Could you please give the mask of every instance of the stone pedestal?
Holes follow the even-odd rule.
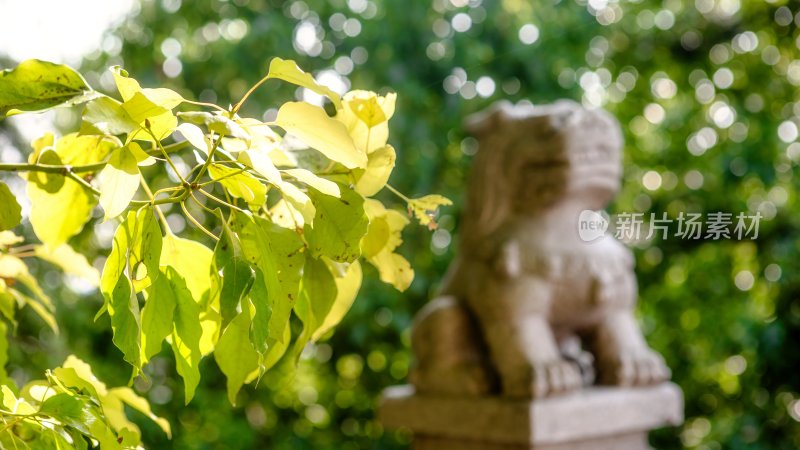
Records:
[[[608,387],[592,387],[565,395],[533,400],[511,399],[497,396],[469,397],[416,395],[412,386],[397,386],[385,390],[379,413],[381,422],[388,428],[406,427],[414,433],[413,450],[650,450],[647,434],[652,429],[682,424],[683,419],[683,398],[681,390],[671,382],[653,386],[632,388]]]

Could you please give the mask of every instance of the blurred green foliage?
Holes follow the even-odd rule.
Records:
[[[418,274],[410,290],[403,295],[377,281],[374,271],[367,270],[365,286],[352,311],[330,339],[307,351],[297,371],[286,365],[268,374],[256,389],[246,388],[238,409],[229,408],[223,378],[214,364],[206,361],[202,383],[193,402],[184,408],[174,368],[167,356],[154,361],[149,382],[139,381],[134,386],[154,403],[155,412],[171,420],[176,434],[171,442],[142,422],[144,441],[154,448],[407,449],[408,434],[384,430],[374,417],[381,388],[404,382],[411,361],[408,330],[414,313],[431,297],[455,250],[459,210],[475,141],[463,132],[462,118],[500,99],[538,103],[571,98],[608,109],[619,118],[626,135],[624,188],[611,210],[676,215],[680,212],[760,212],[764,217],[757,241],[666,239],[636,248],[641,297],[639,311],[650,344],[664,355],[686,397],[686,422],[681,428],[655,432],[650,440],[656,448],[794,449],[800,447],[800,242],[797,186],[800,62],[800,2],[727,0],[608,1],[418,0],[194,0],[143,1],[85,62],[90,84],[110,87],[106,66],[120,63],[146,85],[166,85],[191,98],[226,103],[235,101],[265,73],[271,56],[297,59],[300,65],[333,85],[398,92],[397,112],[390,124],[399,162],[390,183],[409,195],[438,192],[457,201],[445,212],[435,233],[420,228],[406,233],[403,249]],[[68,349],[91,362],[102,379],[118,385],[128,377],[119,352],[111,345],[108,323],[91,321],[101,302],[99,294],[79,295],[62,285],[56,275],[42,266],[40,276],[61,301],[59,316],[67,340],[55,340],[36,323],[23,324],[11,356],[13,376],[24,379],[26,370],[60,363]],[[272,104],[303,93],[270,81],[247,102],[245,114],[270,118]],[[90,255],[104,253],[104,241],[84,232],[72,244]]]

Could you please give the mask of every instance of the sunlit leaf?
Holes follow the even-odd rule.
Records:
[[[362,276],[361,265],[357,260],[352,263],[347,265],[340,276],[335,269],[330,271],[335,275],[334,281],[336,282],[336,298],[322,323],[318,325],[317,329],[312,336],[312,340],[317,340],[327,333],[340,323],[347,313],[355,300],[361,285]]]
[[[66,103],[74,104],[93,98],[92,91],[82,76],[68,66],[37,60],[32,59],[21,62],[15,69],[8,69],[0,72],[0,118],[30,111],[40,111]]]
[[[21,208],[15,197],[5,183],[0,182],[0,231],[8,230],[19,224],[21,220]]]
[[[328,88],[316,82],[312,76],[299,68],[294,60],[286,60],[276,57],[270,63],[268,77],[274,79],[280,79],[308,89],[318,94],[326,96],[331,100],[337,109],[341,109],[342,105],[340,95]]]
[[[184,383],[185,403],[189,403],[193,396],[200,379],[199,363],[202,357],[200,342],[203,332],[200,320],[200,308],[193,298],[185,280],[172,266],[167,266],[165,272],[168,283],[176,301],[174,313],[174,330],[172,336],[172,345],[176,361],[176,369],[183,379]]]
[[[174,130],[178,133],[195,148],[206,154],[209,152],[209,144],[204,134],[200,128],[191,123],[182,123]]]
[[[114,218],[126,210],[138,189],[140,181],[140,176],[137,159],[127,147],[123,147],[114,151],[109,159],[108,163],[99,174],[101,187],[99,202],[104,210],[104,220]]]
[[[452,201],[440,195],[428,195],[423,197],[409,200],[408,203],[409,211],[413,213],[421,225],[427,226],[431,229],[435,229],[437,225],[435,221],[439,206],[444,206],[451,205]]]
[[[360,254],[359,242],[367,231],[368,220],[363,208],[364,200],[361,196],[351,189],[341,189],[341,199],[323,194],[311,189],[309,193],[316,207],[316,213],[313,225],[305,224],[305,234],[311,254],[316,257],[325,256],[339,262],[353,262]]]
[[[217,344],[214,354],[215,359],[221,370],[227,378],[227,388],[229,401],[232,405],[236,405],[236,396],[250,373],[258,369],[260,356],[252,344],[249,337],[251,322],[251,307],[248,302],[244,302],[241,313],[234,317],[225,329]]]
[[[279,110],[275,123],[288,132],[296,136],[311,147],[319,151],[333,161],[338,162],[348,168],[365,167],[367,162],[366,154],[356,148],[351,137],[342,123],[328,116],[322,108],[302,102],[286,102]]]
[[[83,114],[83,120],[95,127],[96,129],[105,134],[116,135],[130,133],[139,128],[138,123],[134,121],[122,107],[122,104],[116,100],[109,97],[102,97],[93,100],[87,104]]]
[[[340,187],[334,182],[318,176],[309,170],[297,168],[298,169],[287,169],[282,172],[293,177],[299,181],[304,183],[322,193],[328,195],[336,197],[341,197]]]
[[[161,351],[163,341],[172,334],[174,313],[177,300],[173,289],[165,275],[161,273],[147,289],[146,299],[141,311],[142,345],[141,344],[143,364],[150,360],[150,358]]]
[[[222,284],[220,292],[220,312],[222,319],[222,328],[226,327],[241,308],[241,303],[250,290],[255,279],[255,275],[246,258],[238,237],[223,220],[221,233],[214,252],[214,266],[213,273],[222,275]]]
[[[323,260],[313,258],[309,254],[306,258],[304,267],[300,295],[294,309],[296,314],[303,324],[303,330],[295,343],[294,356],[298,357],[305,346],[317,332],[323,324],[331,309],[337,297],[337,285],[329,267]]]
[[[386,145],[369,154],[367,166],[356,182],[356,191],[360,194],[368,197],[374,195],[385,186],[391,174],[395,164],[396,156],[394,148],[390,145]]]
[[[85,188],[73,180],[65,180],[62,174],[53,174],[53,178],[60,178],[60,186],[56,192],[50,192],[50,188],[38,185],[36,176],[32,171],[28,176],[27,191],[28,196],[31,202],[30,221],[37,236],[43,243],[52,247],[57,247],[79,232],[90,218],[92,209],[96,203],[94,195]],[[38,141],[34,146],[35,151],[31,158],[38,157],[37,153],[42,150],[52,148],[62,165],[80,165],[102,162],[117,145],[114,141],[103,136],[80,136],[76,134],[69,134],[53,142],[52,136],[45,136],[46,142]]]
[[[171,438],[171,427],[168,421],[163,418],[156,416],[152,411],[148,402],[143,398],[139,396],[131,389],[127,387],[119,387],[117,388],[112,388],[109,392],[110,395],[115,396],[132,408],[140,412],[154,422]]]
[[[266,201],[267,187],[250,174],[237,169],[231,168],[215,164],[209,165],[209,174],[213,180],[218,181],[228,192],[232,196],[243,199],[251,209],[256,210],[262,206]]]
[[[253,341],[255,348],[262,354],[267,348],[267,338],[274,340],[283,340],[282,334],[298,296],[304,257],[300,251],[303,246],[301,239],[294,231],[278,226],[260,217],[251,217],[243,213],[235,212],[232,228],[239,235],[243,250],[248,262],[259,270],[251,294],[256,309],[253,319]]]

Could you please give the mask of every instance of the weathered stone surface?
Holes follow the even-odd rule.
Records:
[[[648,450],[647,433],[651,429],[680,424],[683,420],[683,404],[681,390],[671,382],[657,385],[637,388],[597,387],[584,389],[570,394],[540,399],[513,399],[497,396],[478,397],[416,394],[412,386],[396,386],[385,391],[379,411],[381,422],[388,427],[406,427],[414,431],[414,449],[459,450],[525,449],[570,450]]]
[[[586,110],[573,101],[534,107],[501,103],[470,121],[479,143],[468,191],[467,205],[460,229],[460,248],[439,295],[416,318],[411,342],[417,360],[410,377],[419,392],[473,395],[501,395],[518,398],[541,398],[575,391],[598,380],[602,385],[643,386],[661,383],[671,376],[661,356],[647,345],[633,313],[638,294],[631,251],[608,234],[588,242],[579,236],[579,218],[582,212],[604,209],[620,188],[622,136],[617,121],[603,110]]]
[[[588,110],[571,101],[535,107],[501,103],[472,119],[470,126],[479,143],[460,231],[460,246],[439,295],[417,314],[412,333],[412,349],[417,359],[409,377],[413,385],[386,390],[380,416],[386,427],[405,427],[414,431],[414,450],[646,450],[648,430],[682,423],[682,391],[667,381],[671,375],[661,356],[647,345],[633,313],[638,294],[631,251],[608,234],[589,239],[579,232],[580,218],[606,207],[620,189],[622,136],[617,121],[603,110]]]

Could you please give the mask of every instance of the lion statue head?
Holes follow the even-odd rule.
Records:
[[[514,105],[508,102],[497,103],[487,111],[470,117],[467,121],[467,130],[480,141],[479,150],[474,159],[461,235],[477,242],[490,235],[515,216],[532,215],[559,202],[571,201],[582,202],[581,208],[595,210],[604,208],[615,196],[620,186],[622,145],[623,141],[619,124],[611,115],[600,109],[589,110],[572,101],[560,101],[551,105],[533,106],[529,103]]]

